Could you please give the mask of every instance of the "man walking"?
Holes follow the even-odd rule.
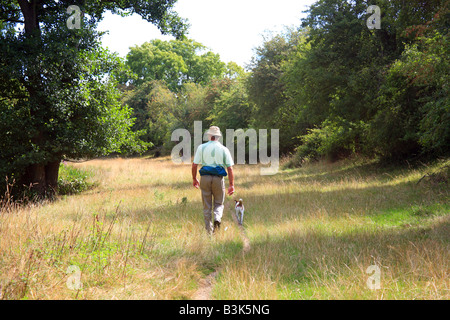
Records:
[[[206,133],[209,141],[199,146],[195,154],[192,167],[193,186],[201,189],[204,219],[206,230],[210,234],[220,228],[221,221],[223,213],[225,196],[225,184],[224,177],[228,175],[229,181],[228,195],[234,194],[234,176],[232,167],[234,163],[229,150],[218,141],[222,135],[218,127],[212,125]],[[202,166],[199,172],[201,177],[199,182],[197,178],[197,170],[200,163]],[[211,212],[213,212],[214,220],[213,224]]]

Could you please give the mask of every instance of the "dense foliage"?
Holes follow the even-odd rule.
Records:
[[[291,33],[284,37],[284,43],[278,36],[263,45],[263,49],[279,52],[273,57],[263,54],[258,56],[250,84],[250,96],[264,113],[264,118],[276,119],[280,113],[289,114],[289,122],[283,119],[277,125],[288,132],[298,132],[290,136],[300,138],[297,149],[297,164],[308,158],[328,157],[334,159],[357,153],[391,159],[402,159],[426,156],[434,157],[448,155],[450,148],[449,91],[448,1],[416,1],[410,2],[376,1],[381,9],[381,29],[370,30],[366,25],[368,1],[321,0],[312,5],[300,28],[299,39],[293,41]],[[291,147],[291,140],[284,139],[280,144]],[[261,77],[261,70],[266,71]]]
[[[204,128],[215,123],[224,132],[228,129],[280,129],[280,153],[294,155],[292,164],[299,165],[305,160],[326,157],[333,160],[358,154],[389,159],[402,159],[448,156],[450,151],[449,51],[448,39],[449,0],[410,1],[318,0],[309,8],[299,27],[265,39],[245,70],[234,62],[225,63],[205,46],[184,36],[188,24],[171,10],[175,1],[23,1],[4,1],[0,6],[0,150],[0,174],[16,180],[23,185],[37,185],[40,193],[55,189],[59,164],[62,158],[92,157],[113,152],[138,153],[149,147],[159,153],[169,153],[175,142],[170,140],[172,131],[178,127],[193,131],[194,121],[202,121]],[[152,40],[132,48],[124,60],[101,48],[100,35],[94,30],[105,9],[124,15],[135,12],[157,25],[163,33],[171,33],[175,39],[168,41]],[[85,14],[80,30],[69,30],[66,25],[68,15],[65,9],[70,4],[79,4]],[[374,4],[381,8],[381,29],[367,28],[368,6]],[[20,32],[17,25],[24,25]]]
[[[306,160],[324,157],[334,160],[356,154],[395,160],[449,155],[450,141],[450,121],[448,85],[449,56],[448,35],[448,1],[440,0],[404,2],[381,0],[375,3],[362,0],[320,0],[313,4],[297,30],[289,30],[265,39],[248,66],[249,73],[238,72],[231,78],[213,70],[220,70],[220,59],[208,63],[210,70],[203,68],[203,81],[195,75],[195,63],[186,64],[182,61],[196,61],[201,64],[203,57],[190,48],[189,59],[183,58],[179,48],[204,47],[191,40],[177,43],[156,41],[131,49],[127,63],[138,75],[135,88],[127,93],[126,103],[134,109],[137,122],[135,129],[148,131],[147,140],[161,146],[170,146],[168,129],[180,127],[192,129],[194,120],[202,120],[205,126],[215,123],[224,130],[244,128],[280,129],[280,153],[285,154],[294,153],[293,164],[297,165]],[[377,4],[381,10],[381,29],[369,29],[366,22],[369,16],[367,9],[370,4]],[[163,60],[169,62],[163,64],[159,48],[170,48]],[[143,51],[147,57],[136,59]],[[160,80],[163,82],[146,82],[142,80]]]

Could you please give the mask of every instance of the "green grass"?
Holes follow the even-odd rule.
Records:
[[[423,205],[414,205],[408,208],[386,210],[386,211],[378,213],[368,217],[374,223],[381,226],[400,227],[422,226],[426,226],[433,221],[433,218],[448,215],[450,212],[450,204],[446,203],[435,203],[437,204]]]
[[[63,161],[60,165],[59,169],[58,186],[58,193],[61,195],[67,195],[80,193],[87,190],[91,189],[95,186],[94,182],[90,181],[95,175],[95,171],[87,169],[82,169],[74,167],[69,165]]]

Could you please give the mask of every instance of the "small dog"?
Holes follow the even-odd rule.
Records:
[[[242,225],[243,225],[244,213],[245,207],[244,209],[243,200],[241,199],[237,200],[235,200],[235,210],[237,219],[239,224]]]

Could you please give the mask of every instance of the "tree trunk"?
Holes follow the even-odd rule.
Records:
[[[24,19],[24,23],[25,31],[26,34],[30,34],[34,32],[34,30],[39,29],[39,25],[37,17],[37,1],[35,0],[31,0],[31,3],[26,0],[18,0]]]
[[[41,164],[33,164],[28,167],[27,172],[25,179],[23,183],[32,190],[36,192],[37,193],[39,197],[44,197],[46,192],[45,193],[46,188],[45,173],[45,166]]]
[[[58,160],[49,163],[45,166],[46,184],[47,188],[50,192],[51,195],[57,194],[58,190],[58,181],[59,171],[60,161],[62,161],[58,159]]]
[[[53,197],[58,191],[58,183],[60,159],[53,161],[46,164],[32,164],[27,168],[26,173],[22,179],[21,184],[33,191],[38,198],[42,198]]]

